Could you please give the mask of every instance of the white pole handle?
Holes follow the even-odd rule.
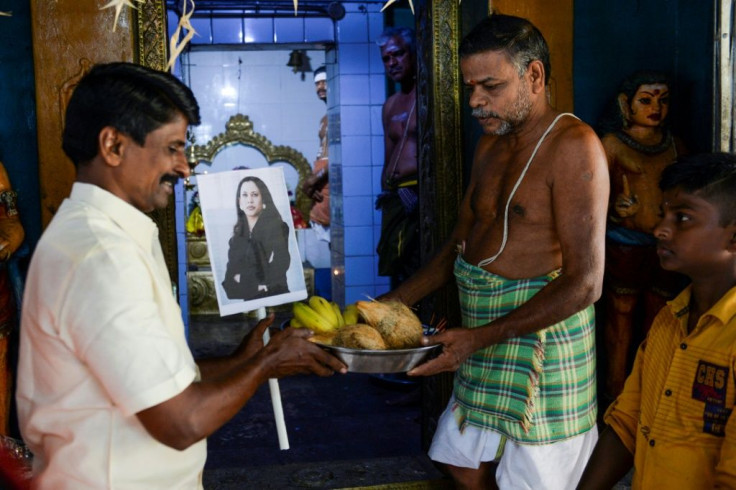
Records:
[[[289,450],[289,445],[284,416],[278,380],[274,378],[269,378],[269,386],[277,431],[280,450]],[[257,319],[260,320],[266,318],[266,307],[257,308]],[[270,340],[269,329],[266,329],[263,336],[263,341],[266,345]]]

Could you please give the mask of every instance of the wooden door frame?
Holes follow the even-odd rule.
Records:
[[[461,25],[459,3],[451,0],[418,0],[416,4],[418,128],[418,152],[419,166],[421,261],[425,264],[443,244],[451,232],[456,221],[463,192],[463,140],[462,99],[458,52]],[[451,394],[453,377],[451,373],[442,374],[423,379],[421,424],[422,430],[422,448],[428,449],[439,418]],[[427,318],[431,315],[447,318],[451,326],[460,324],[457,290],[453,282],[423,300],[421,307],[422,317]]]
[[[134,62],[158,70],[165,71],[168,59],[168,33],[165,0],[148,0],[133,10]],[[176,223],[176,206],[172,195],[167,208],[155,210],[148,215],[156,222],[159,229],[159,238],[170,277],[173,284],[178,284],[178,253]]]

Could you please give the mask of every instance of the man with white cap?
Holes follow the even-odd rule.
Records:
[[[314,202],[309,217],[311,226],[319,239],[330,242],[330,234],[329,229],[330,223],[329,184],[328,163],[327,114],[321,118],[319,131],[320,147],[316,160],[313,165],[313,174],[302,183],[302,189]],[[326,103],[327,99],[327,80],[325,67],[321,66],[314,71],[314,80],[317,96]]]

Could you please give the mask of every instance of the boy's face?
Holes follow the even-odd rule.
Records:
[[[677,188],[663,192],[662,219],[654,230],[654,236],[658,239],[657,250],[661,266],[665,269],[682,273],[695,280],[701,277],[706,279],[725,274],[733,275],[734,243],[734,236],[736,229],[735,225],[720,226],[720,212],[717,206],[702,198]]]

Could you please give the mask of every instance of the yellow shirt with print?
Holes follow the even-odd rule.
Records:
[[[702,316],[691,333],[687,333],[688,309],[691,293],[690,286],[659,312],[646,339],[639,348],[631,375],[627,379],[622,393],[608,409],[604,419],[634,455],[633,489],[667,488],[672,489],[697,489],[736,488],[736,418],[729,417],[734,407],[736,392],[734,373],[736,354],[736,288],[732,288],[707,312]]]

